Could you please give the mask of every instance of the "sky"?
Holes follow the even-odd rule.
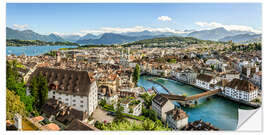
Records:
[[[67,4],[61,3],[7,3],[7,26],[16,29],[21,30],[30,29],[41,34],[55,33],[61,35],[74,34],[83,35],[87,33],[98,34],[108,32],[113,32],[117,33],[124,32],[136,32],[144,30],[155,31],[181,33],[185,30],[197,30],[210,29],[219,27],[223,27],[228,30],[246,30],[259,33],[262,28],[262,18],[261,3],[147,3],[131,3],[127,4],[115,3],[108,3],[104,4],[100,3],[79,3],[71,3]]]

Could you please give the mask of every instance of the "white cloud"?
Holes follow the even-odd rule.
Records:
[[[157,20],[162,21],[171,21],[172,19],[168,16],[161,16],[157,18],[159,19]]]
[[[223,27],[227,30],[232,31],[230,30],[246,31],[257,33],[261,33],[261,30],[259,29],[255,29],[249,26],[241,25],[227,25],[215,22],[196,22],[197,23],[194,23],[200,27],[202,28],[200,29],[211,29],[216,28]]]
[[[71,35],[78,36],[83,36],[86,34],[84,33],[77,32],[75,33],[61,33],[57,32],[53,32],[51,33],[62,37],[65,36],[73,36]]]
[[[26,24],[21,25],[17,24],[13,24],[13,28],[16,29],[23,30],[28,28],[28,25]]]

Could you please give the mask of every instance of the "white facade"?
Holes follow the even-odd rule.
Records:
[[[188,117],[187,117],[183,119],[178,120],[174,120],[172,117],[172,115],[167,115],[166,120],[167,125],[168,123],[168,127],[172,128],[176,130],[176,129],[180,129],[184,127],[188,124]]]
[[[142,110],[142,102],[141,102],[135,106],[131,108],[129,104],[130,104],[130,102],[126,104],[122,103],[120,103],[120,107],[121,106],[124,108],[123,113],[129,114],[133,115],[138,116],[141,114]],[[117,107],[115,103],[114,108],[116,108]],[[130,112],[130,109],[132,109],[132,112]]]
[[[221,63],[216,59],[208,59],[206,62],[207,65],[215,65],[219,63]]]
[[[217,80],[216,79],[212,79],[210,82],[206,82],[198,79],[196,79],[196,85],[202,88],[204,88],[208,90],[212,90],[215,89],[209,86],[212,84],[216,84],[217,82]]]
[[[225,87],[225,91],[224,89],[223,94],[225,94],[225,95],[238,100],[243,100],[249,102],[255,99],[256,97],[257,99],[258,91],[259,90],[254,90],[250,92],[245,91],[241,90],[234,89],[229,87]]]
[[[236,79],[240,79],[240,74],[226,74],[226,76],[225,76],[228,81],[230,81],[236,78]]]
[[[261,84],[262,76],[257,74],[253,74],[253,77],[251,79],[252,82],[257,85],[261,86]]]
[[[88,112],[89,115],[91,115],[93,111],[94,111],[98,104],[98,101],[97,96],[98,98],[97,91],[97,86],[95,80],[90,86],[89,95],[87,96],[81,96],[77,95],[69,94],[62,93],[54,90],[49,90],[48,93],[48,98],[50,99],[52,98],[62,102],[67,105],[70,106],[71,106],[76,109],[81,111]]]
[[[174,109],[174,104],[173,104],[169,101],[166,102],[163,106],[159,106],[159,105],[152,101],[152,108],[157,114],[159,118],[161,118],[162,121],[166,121],[166,115],[165,113],[173,109]]]

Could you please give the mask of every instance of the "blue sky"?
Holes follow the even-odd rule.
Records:
[[[54,3],[50,4],[40,3],[33,4],[27,3],[9,3],[7,6],[7,26],[13,28],[21,30],[26,29],[30,29],[43,34],[54,32],[65,34],[78,33],[76,34],[89,33],[116,32],[123,31],[130,32],[138,30],[147,30],[172,31],[176,30],[178,32],[187,29],[208,29],[223,26],[229,30],[240,29],[247,29],[251,31],[256,31],[261,28],[262,18],[261,4],[257,3],[221,3],[217,4],[203,3],[181,3],[161,4],[157,3],[147,4],[121,4],[117,3],[97,4],[92,3],[84,4],[58,4]]]

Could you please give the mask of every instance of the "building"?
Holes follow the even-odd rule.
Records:
[[[218,61],[220,60],[214,59],[208,59],[206,62],[207,65],[215,65],[221,62]]]
[[[196,80],[197,74],[197,73],[190,69],[186,69],[180,72],[173,71],[172,74],[172,76],[179,80],[180,81],[186,82],[186,83],[190,84],[194,84]]]
[[[180,129],[184,127],[188,124],[188,116],[182,109],[178,109],[176,108],[167,112],[166,113],[167,117],[166,115],[166,123],[169,125],[167,126],[175,130]]]
[[[215,85],[215,89],[219,89],[224,90],[224,88],[228,82],[227,80],[223,79],[221,80]]]
[[[258,92],[258,88],[248,81],[247,80],[233,79],[232,81],[228,83],[225,87],[225,90],[223,92],[225,95],[238,100],[241,100],[249,102],[257,98]]]
[[[89,116],[87,112],[80,111],[71,107],[72,106],[68,106],[62,102],[54,99],[49,99],[41,108],[41,113],[48,118],[49,121],[55,121],[55,120],[62,123],[62,124],[66,125],[70,124],[73,120],[77,119],[81,121],[87,121],[87,120]]]
[[[182,130],[187,131],[218,131],[219,129],[215,127],[210,123],[208,122],[204,122],[201,120],[196,120],[198,121],[191,122],[183,128],[182,129]]]
[[[230,81],[236,78],[236,79],[240,79],[240,73],[236,72],[228,72],[230,73],[226,73],[225,78],[229,81]]]
[[[118,100],[120,104],[120,106],[124,108],[123,112],[129,114],[133,115],[138,116],[141,114],[142,110],[142,102],[139,100],[128,98],[123,98]],[[114,107],[116,111],[117,105],[118,104],[114,104]]]
[[[217,80],[212,76],[205,74],[201,74],[197,76],[196,81],[196,85],[199,87],[209,90],[213,90],[214,88],[213,89],[213,84],[216,84],[217,82]]]
[[[112,90],[110,87],[102,85],[102,86],[99,87],[98,92],[98,97],[99,99],[103,99],[107,101],[105,102],[111,104],[113,103],[116,103],[118,99],[118,95],[117,95],[116,91]]]
[[[64,130],[73,131],[98,131],[100,130],[95,127],[86,123],[76,119],[77,120],[73,120]]]
[[[61,69],[47,68],[43,67],[41,68],[37,68],[31,75],[27,84],[29,87],[30,85],[31,79],[35,76],[39,74],[43,75],[47,79],[49,91],[48,89],[48,99],[54,99],[62,102],[68,106],[71,106],[76,109],[80,111],[86,112],[90,115],[91,115],[93,111],[94,111],[98,104],[98,100],[97,89],[96,81],[90,77],[86,71],[81,71],[67,70]]]
[[[158,94],[153,98],[152,103],[152,108],[157,114],[160,119],[161,117],[161,120],[165,122],[166,120],[166,112],[170,111],[170,110],[174,109],[174,105],[171,101],[164,97],[159,94]]]
[[[262,76],[262,72],[260,71],[254,74],[253,75],[251,79],[252,82],[256,85],[260,86],[261,88]]]

